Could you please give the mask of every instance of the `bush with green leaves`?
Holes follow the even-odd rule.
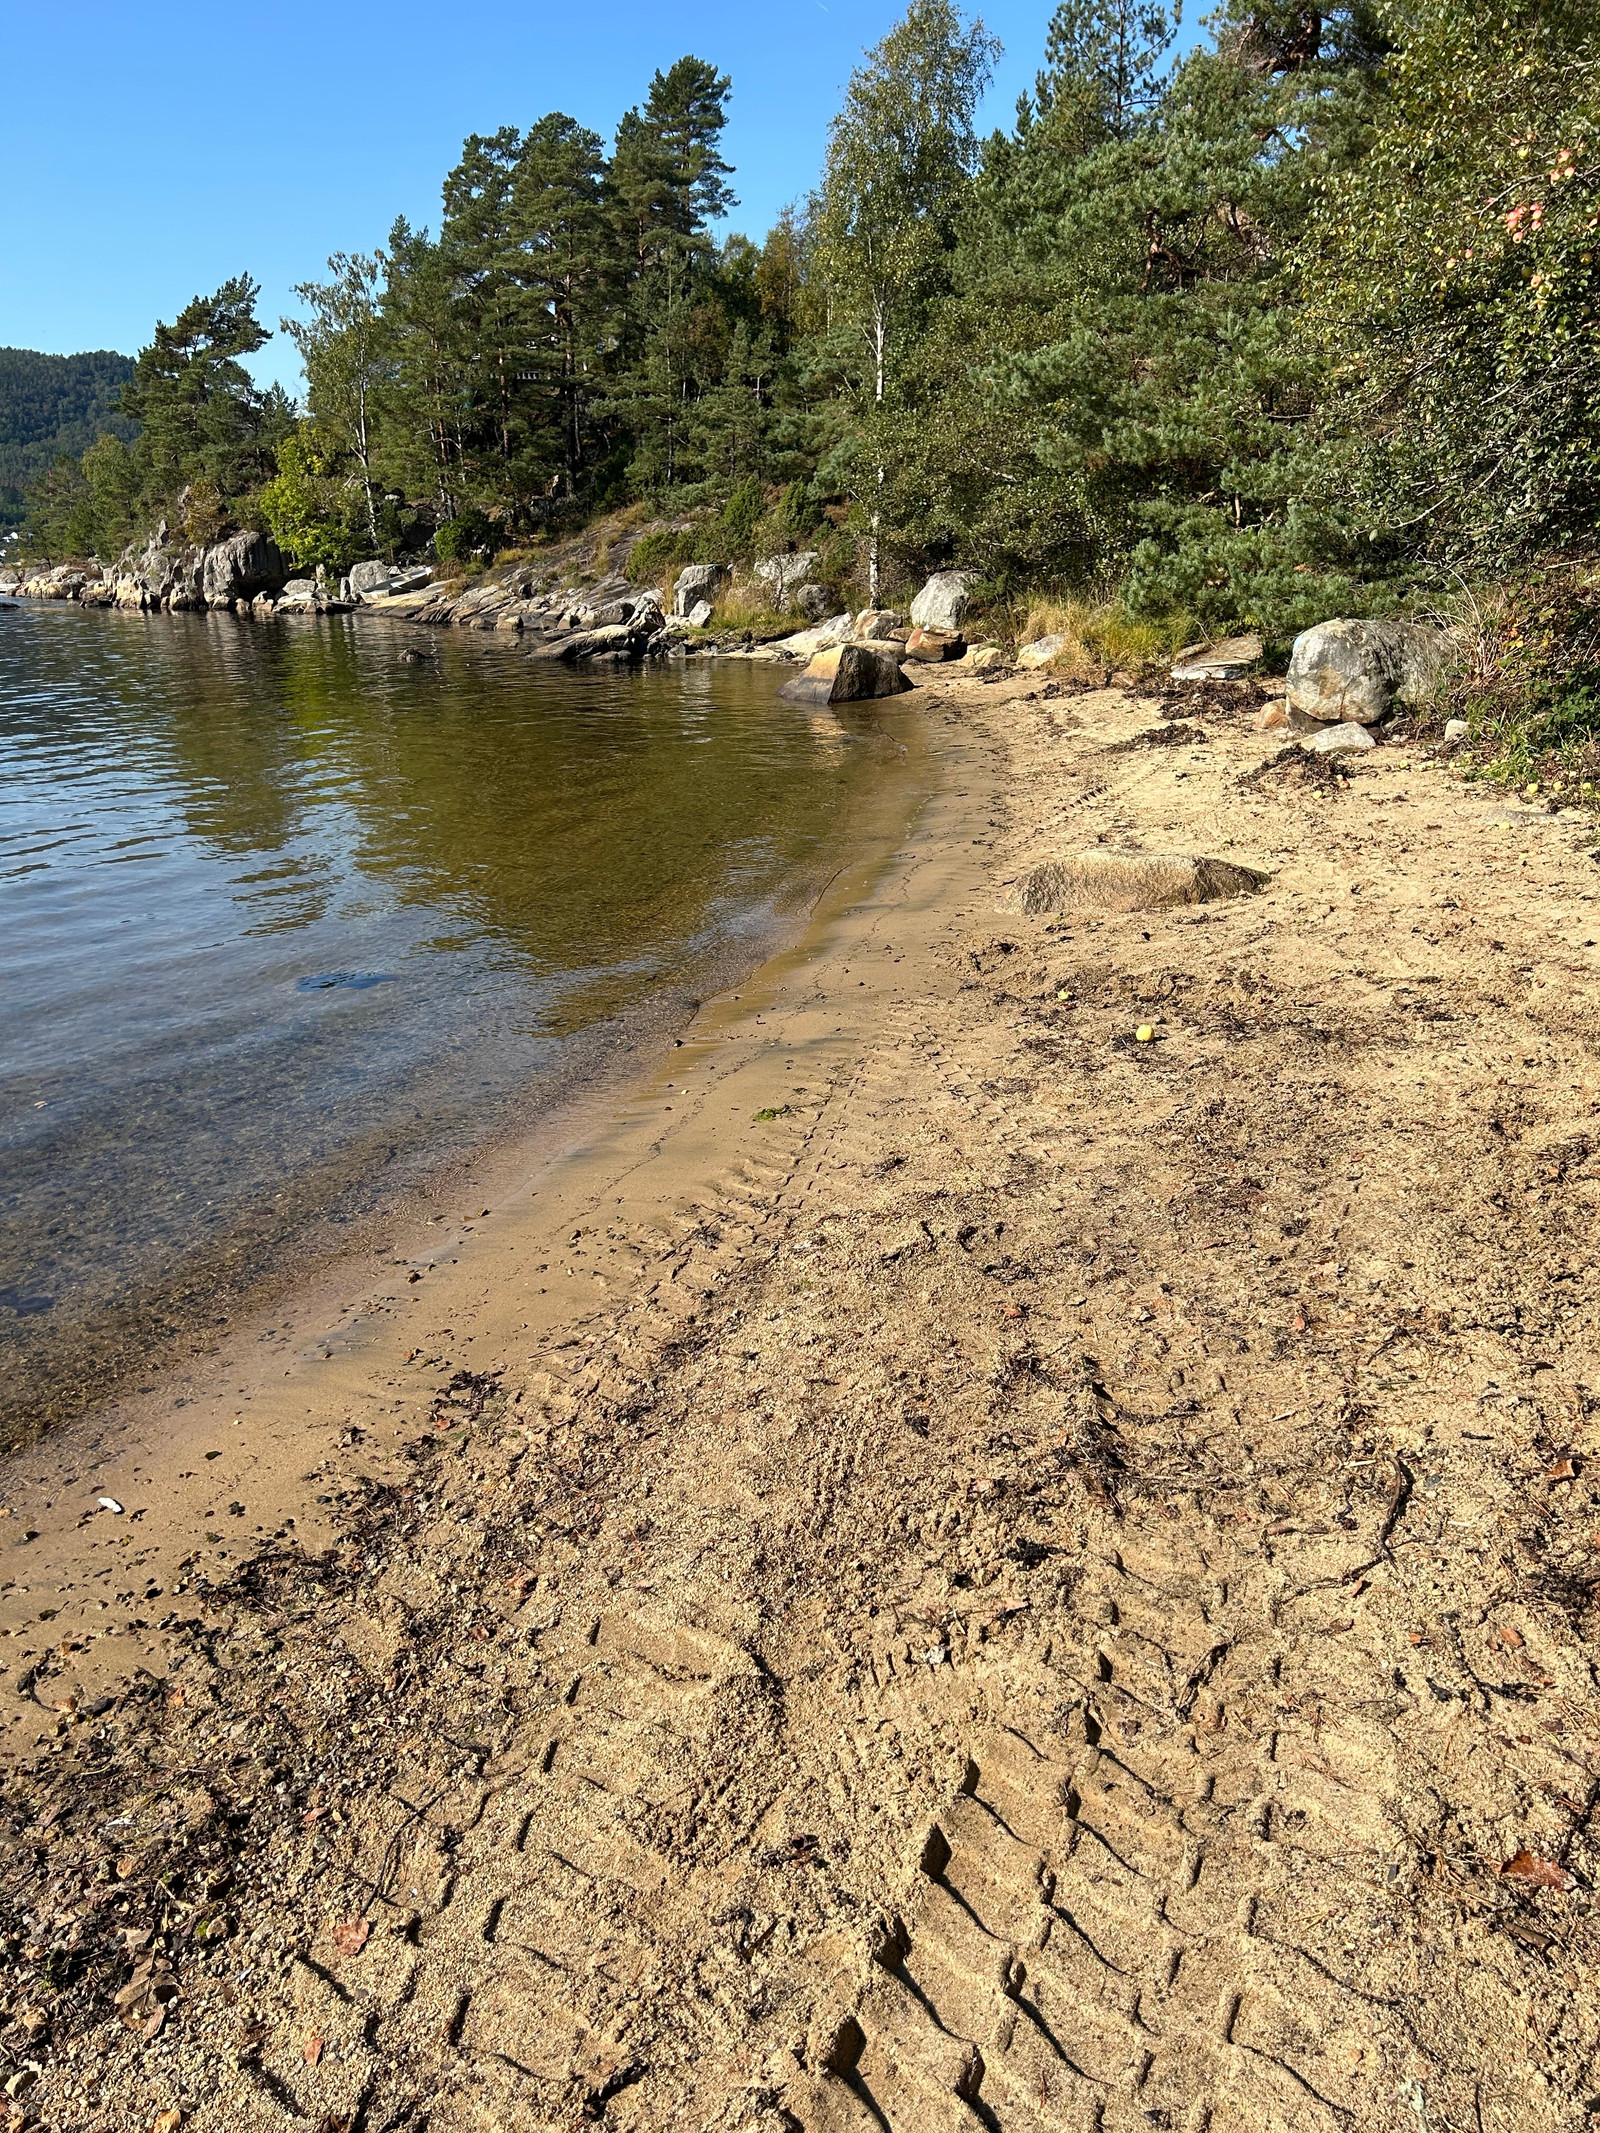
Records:
[[[496,546],[496,530],[483,512],[469,508],[442,522],[434,533],[434,550],[439,560],[463,562],[491,560]]]

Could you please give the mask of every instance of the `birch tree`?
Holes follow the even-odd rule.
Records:
[[[376,394],[388,372],[387,338],[378,303],[385,265],[382,253],[369,256],[338,254],[329,257],[330,282],[297,284],[293,292],[310,316],[279,322],[297,347],[307,377],[310,412],[332,442],[356,461],[363,492],[367,530],[375,549],[378,539],[372,460]]]
[[[957,219],[979,157],[974,115],[1000,49],[977,19],[968,25],[950,0],[913,0],[909,10],[852,75],[843,109],[831,124],[823,179],[815,209],[819,261],[827,292],[831,327],[854,347],[845,385],[855,413],[850,450],[867,515],[869,599],[875,607],[880,597],[884,496],[891,469],[895,385],[931,303],[947,287]]]

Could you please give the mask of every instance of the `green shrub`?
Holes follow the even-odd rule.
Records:
[[[486,516],[474,508],[470,508],[439,524],[434,537],[435,554],[441,560],[467,560],[479,555],[491,560],[495,544],[495,532]]]
[[[688,557],[688,549],[693,545],[693,533],[661,528],[643,535],[632,547],[625,572],[632,583],[643,586],[669,584]]]

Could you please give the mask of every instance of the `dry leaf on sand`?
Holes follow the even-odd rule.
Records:
[[[335,1946],[340,1953],[347,1955],[359,1954],[370,1936],[370,1924],[363,1916],[342,1921],[334,1926],[332,1936]]]
[[[1500,1869],[1502,1877],[1519,1881],[1527,1885],[1569,1891],[1575,1886],[1575,1877],[1563,1868],[1539,1857],[1524,1848],[1518,1850]]]

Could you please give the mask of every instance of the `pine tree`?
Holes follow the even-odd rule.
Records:
[[[223,501],[239,497],[271,471],[271,445],[285,413],[280,398],[261,393],[239,359],[260,349],[270,337],[255,315],[260,286],[246,274],[230,279],[211,295],[192,299],[172,324],[158,323],[151,346],[141,351],[122,394],[122,412],[142,426],[134,449],[141,499],[157,505],[174,497],[184,485],[202,484]]]
[[[731,170],[719,152],[731,82],[706,62],[688,55],[654,77],[644,107],[627,113],[618,128],[610,175],[619,235],[628,263],[630,285],[623,344],[623,371],[607,403],[633,435],[632,477],[643,487],[671,486],[699,472],[684,450],[689,437],[688,406],[712,376],[702,358],[719,337],[702,316],[715,263],[707,222],[737,204],[725,181]]]
[[[577,496],[583,479],[592,400],[599,386],[605,349],[620,296],[621,276],[613,222],[606,203],[603,145],[598,135],[556,112],[538,121],[527,133],[517,163],[510,224],[521,262],[520,271],[533,302],[536,383],[544,432],[558,440],[559,481],[567,497]]]

